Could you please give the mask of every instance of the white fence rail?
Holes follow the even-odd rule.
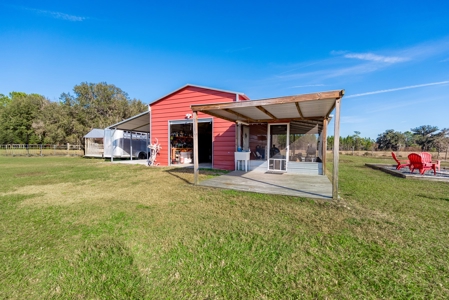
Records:
[[[34,144],[9,144],[5,145],[0,145],[0,156],[83,156],[84,153],[80,145],[72,145],[68,144],[62,145],[35,144]]]

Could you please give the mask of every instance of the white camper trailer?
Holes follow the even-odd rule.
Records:
[[[86,144],[85,157],[98,157],[111,158],[111,153],[114,158],[131,158],[146,159],[148,152],[148,135],[144,133],[131,132],[127,131],[110,129],[94,129],[85,136],[86,141],[85,146]],[[90,137],[92,132],[95,132],[95,140],[91,142]],[[102,141],[99,139],[100,131],[103,131]]]

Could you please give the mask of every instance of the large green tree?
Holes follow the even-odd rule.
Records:
[[[397,151],[404,147],[406,143],[406,138],[403,133],[396,131],[392,129],[388,129],[390,130],[387,130],[383,133],[378,135],[376,142],[378,145],[378,149],[381,150],[392,150]]]
[[[421,126],[414,128],[410,129],[415,137],[415,142],[421,147],[422,151],[429,151],[434,145],[434,143],[437,137],[438,137],[438,133],[435,133],[438,131],[438,127],[429,125],[421,125]]]
[[[140,100],[134,99],[130,99],[127,94],[119,88],[111,84],[103,83],[90,83],[84,82],[74,87],[73,91],[73,95],[69,93],[63,93],[60,98],[60,102],[62,107],[65,118],[62,125],[68,142],[72,143],[83,144],[83,136],[89,132],[92,128],[104,128],[144,111],[148,108]]]
[[[0,109],[7,106],[11,101],[11,97],[9,97],[3,94],[0,94]]]
[[[45,102],[41,107],[39,112],[32,125],[35,133],[44,144],[62,144],[67,142],[66,131],[65,123],[69,122],[66,112],[60,104],[56,102]]]
[[[49,102],[45,97],[37,94],[28,94],[20,92],[12,92],[10,95],[10,102],[0,110],[0,144],[23,144],[38,143],[42,142],[41,138],[37,135],[35,133],[33,126],[34,121],[37,119],[41,110],[42,106]]]
[[[439,159],[440,152],[446,151],[446,155],[445,159],[447,159],[447,153],[449,149],[449,128],[444,128],[438,133],[436,138],[434,142],[434,144],[438,152],[437,156]]]

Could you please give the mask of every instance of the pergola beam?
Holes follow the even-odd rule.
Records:
[[[203,113],[219,118],[232,122],[236,122],[237,121],[232,119],[218,114],[205,110],[206,111],[202,111]]]
[[[329,117],[331,113],[334,109],[335,107],[335,103],[334,103],[328,112],[327,112],[325,117],[328,118],[329,118]]]
[[[299,95],[283,97],[267,99],[251,101],[232,102],[211,104],[201,105],[191,105],[191,109],[194,111],[200,111],[221,109],[230,108],[236,108],[264,106],[269,105],[289,103],[302,102],[318,100],[330,99],[334,99],[341,98],[344,93],[342,89],[337,91],[331,91],[318,93]]]
[[[255,121],[251,118],[245,115],[235,111],[231,109],[222,109],[225,111],[232,114],[237,116],[238,117],[243,119],[241,120],[246,120],[250,122],[251,122]]]
[[[295,105],[299,114],[301,117],[301,118],[305,118],[304,117],[301,110],[298,102],[295,102]]]
[[[251,122],[254,123],[267,123],[278,122],[282,123],[283,122],[298,121],[302,122],[307,121],[316,121],[316,124],[321,124],[322,122],[323,117],[314,117],[310,118],[283,118],[265,119],[255,119]]]
[[[275,116],[264,108],[265,107],[259,106],[254,106],[265,114],[272,118],[273,119],[277,119],[277,117]]]

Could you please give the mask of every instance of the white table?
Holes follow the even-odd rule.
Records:
[[[245,170],[247,173],[248,169],[248,165],[250,158],[250,153],[252,152],[234,152],[235,160],[235,170],[238,170],[238,164],[240,161],[244,161],[245,165]]]

